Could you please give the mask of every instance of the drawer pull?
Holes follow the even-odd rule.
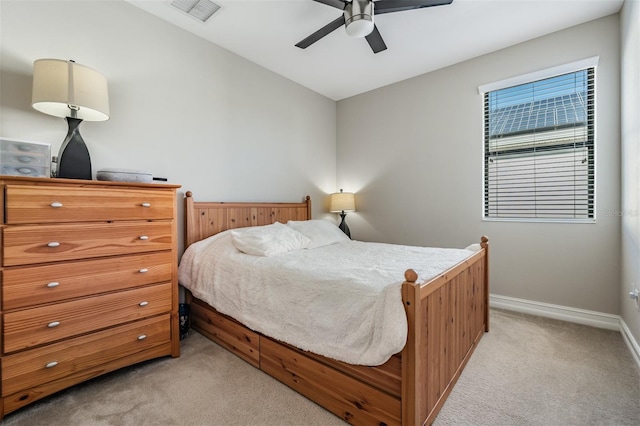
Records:
[[[144,235],[143,235],[138,238],[141,240],[148,240],[149,238],[148,236]]]
[[[54,288],[58,286],[59,286],[59,282],[51,282],[47,284],[46,287],[50,288]]]
[[[147,337],[147,336],[143,334],[139,336],[138,335],[137,340],[141,341],[146,339]]]
[[[143,307],[148,305],[149,302],[147,301],[143,301],[139,303],[139,306]]]
[[[141,206],[146,208],[151,207],[151,203],[146,202],[142,202],[144,203],[141,203]]]
[[[149,271],[147,268],[143,268],[139,270],[139,273],[145,273]]]
[[[52,322],[47,325],[49,328],[53,328],[59,326],[60,324],[60,322],[58,321],[54,321]]]
[[[48,363],[45,365],[45,368],[52,368],[58,365],[58,362],[57,361],[53,361]]]
[[[63,207],[63,204],[59,202],[53,202],[49,205],[54,208],[58,208]]]
[[[49,242],[47,245],[47,246],[53,248],[61,246],[59,242]]]

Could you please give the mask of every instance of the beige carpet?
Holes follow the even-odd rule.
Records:
[[[640,425],[640,374],[619,333],[492,309],[490,333],[485,335],[435,422],[441,425]],[[59,393],[6,416],[1,425],[308,425],[345,425],[341,420],[196,333],[192,332],[182,343],[182,356],[177,359],[164,358],[121,370]]]
[[[435,425],[573,425],[577,426],[598,425],[640,425],[640,373],[620,333],[560,321],[493,309],[490,320],[491,331],[484,336],[436,420]]]

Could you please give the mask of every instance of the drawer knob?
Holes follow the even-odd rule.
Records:
[[[146,202],[142,202],[144,203],[141,203],[141,206],[146,208],[151,207],[151,203]]]
[[[52,368],[58,365],[58,362],[57,361],[53,361],[48,363],[45,365],[45,368]]]
[[[148,236],[144,235],[143,235],[138,238],[141,240],[148,240],[149,238]]]
[[[60,322],[58,321],[54,321],[52,322],[47,325],[49,328],[53,328],[59,326],[60,324]]]
[[[59,286],[59,282],[51,282],[47,284],[46,287],[50,288],[54,288],[58,286]]]
[[[139,273],[145,273],[149,271],[147,268],[143,268],[139,270]]]
[[[143,307],[148,305],[149,302],[147,301],[143,301],[139,303],[139,306]]]
[[[147,337],[147,336],[143,334],[137,337],[137,339],[141,341],[146,339]]]
[[[59,202],[53,202],[49,205],[54,208],[59,208],[63,207],[63,204]]]
[[[47,246],[52,248],[59,247],[61,243],[53,241],[55,242],[49,242],[47,245]]]

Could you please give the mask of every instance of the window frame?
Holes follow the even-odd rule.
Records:
[[[508,222],[520,222],[533,223],[537,222],[580,223],[596,223],[597,202],[596,195],[597,174],[596,169],[596,124],[595,119],[597,115],[596,88],[598,58],[597,56],[562,65],[534,72],[479,86],[478,90],[482,107],[482,176],[481,183],[482,209],[481,213],[483,221]],[[592,217],[584,218],[569,218],[555,217],[551,218],[533,217],[497,217],[487,216],[488,203],[486,199],[487,193],[487,186],[489,177],[487,165],[487,154],[488,144],[486,139],[488,122],[485,113],[486,98],[490,92],[538,81],[562,75],[582,71],[592,69],[593,92],[590,96],[593,103],[593,124],[588,122],[586,132],[592,135],[592,143],[591,150],[593,171],[589,178],[592,182],[593,191],[588,195],[592,202],[591,206]]]

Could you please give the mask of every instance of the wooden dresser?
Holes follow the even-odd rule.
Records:
[[[161,356],[179,357],[177,260],[176,191],[179,185],[149,184],[0,176],[1,261],[1,396],[0,419],[6,414],[57,391],[128,365]]]

